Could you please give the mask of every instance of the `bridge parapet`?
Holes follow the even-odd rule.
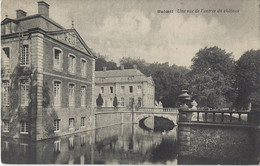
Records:
[[[219,110],[188,110],[182,111],[184,110],[179,110],[179,120],[180,124],[182,122],[208,123],[223,124],[232,124],[247,125],[249,121],[249,116],[248,116],[250,112],[248,111],[239,111]]]
[[[137,109],[134,111],[147,112],[149,113],[150,112],[173,112],[178,113],[178,108],[164,108],[150,107],[142,107]]]

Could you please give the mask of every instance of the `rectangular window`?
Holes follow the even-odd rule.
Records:
[[[3,129],[2,127],[3,131],[4,132],[9,132],[9,120],[4,120],[2,121]]]
[[[81,71],[82,77],[86,77],[87,73],[87,64],[86,60],[83,60],[82,58],[81,63]]]
[[[87,106],[86,105],[86,88],[87,87],[83,86],[81,88],[81,107]]]
[[[124,106],[124,97],[121,97],[121,106]]]
[[[69,118],[69,129],[73,129],[74,127],[74,118]]]
[[[142,87],[141,85],[138,85],[138,88],[137,93],[141,93]]]
[[[121,86],[120,92],[123,93],[125,93],[125,86]]]
[[[134,102],[134,98],[130,97],[129,100],[129,105],[132,109]]]
[[[10,48],[8,47],[6,47],[2,49],[2,56],[1,54],[2,61],[2,65],[3,67],[8,69],[10,66]]]
[[[141,107],[142,107],[142,98],[140,97],[138,97],[138,106]]]
[[[29,85],[28,80],[21,80],[20,85],[20,98],[21,106],[28,106],[29,102]]]
[[[75,92],[75,85],[73,84],[69,84],[69,106],[74,106],[74,104],[75,98],[74,100],[75,94],[74,95]]]
[[[58,152],[62,151],[60,149],[60,142],[62,141],[59,140],[57,141],[55,141],[54,144],[54,152],[60,153]]]
[[[74,147],[74,137],[70,137],[69,140],[69,149],[75,148]]]
[[[84,135],[83,134],[80,138],[80,140],[81,146],[85,145],[86,141],[86,136]]]
[[[5,106],[9,106],[9,81],[7,80],[3,80],[2,83],[2,105]]]
[[[62,69],[62,51],[58,49],[54,49],[54,53],[53,57],[54,55],[53,60],[53,67],[57,69]]]
[[[75,73],[76,65],[76,57],[73,55],[69,55],[69,61],[68,59],[69,68],[70,69],[68,69],[70,73],[74,74]]]
[[[55,121],[54,119],[54,132],[56,132],[60,131],[60,119],[56,119]]]
[[[84,127],[85,125],[85,123],[86,117],[81,117],[81,127]]]
[[[56,106],[60,106],[61,100],[61,82],[57,81],[54,81],[54,87],[53,91],[54,97],[54,105]]]
[[[133,93],[133,86],[129,86],[129,92],[132,93]]]
[[[113,87],[110,87],[110,93],[113,93]]]
[[[20,133],[24,134],[28,134],[28,122],[26,121],[21,121],[20,126]]]
[[[101,92],[103,95],[104,91],[104,87],[101,87]]]
[[[30,61],[29,50],[29,46],[27,45],[23,45],[22,48],[21,62],[20,62],[22,66],[29,66]]]

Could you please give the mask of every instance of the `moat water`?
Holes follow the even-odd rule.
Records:
[[[221,164],[221,162],[208,159],[195,159],[178,157],[177,133],[177,129],[176,127],[169,131],[162,132],[142,129],[139,125],[124,124],[93,130],[95,131],[84,132],[47,140],[35,142],[31,142],[24,140],[19,140],[7,138],[1,138],[2,147],[1,152],[1,159],[3,163],[16,164],[169,164],[173,165],[178,164]],[[253,160],[252,164],[257,163]]]

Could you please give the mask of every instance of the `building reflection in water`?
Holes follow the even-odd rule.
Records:
[[[176,145],[176,128],[164,136],[160,133],[156,133],[151,131],[145,131],[136,125],[126,124],[118,125],[110,127],[97,129],[97,130],[65,136],[57,138],[33,142],[23,140],[19,140],[7,138],[2,138],[2,163],[19,164],[32,164],[30,163],[39,164],[131,164],[160,163],[165,164],[176,159],[177,153],[177,148],[172,147],[171,150],[175,153],[169,152],[165,153],[161,151],[162,149],[160,146],[164,144],[164,142],[171,142],[172,145]],[[160,155],[156,153],[163,153],[169,158],[159,158],[154,157]]]

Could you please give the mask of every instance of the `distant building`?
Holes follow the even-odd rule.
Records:
[[[34,140],[38,140],[86,130],[92,129],[92,122],[93,108],[95,103],[94,96],[94,81],[95,57],[75,29],[66,29],[54,21],[49,16],[49,5],[41,0],[38,4],[38,14],[27,16],[25,11],[21,10],[16,10],[16,19],[5,18],[1,23],[2,65],[2,103],[1,107],[2,131],[2,136],[10,136],[16,138],[29,138]]]
[[[102,96],[104,102],[102,107],[113,107],[113,102],[115,95],[117,98],[119,107],[154,107],[154,102],[155,88],[153,80],[151,76],[149,77],[146,76],[138,70],[134,64],[134,69],[124,69],[124,66],[122,65],[120,70],[106,70],[106,67],[103,68],[103,71],[96,71],[95,74],[96,77],[95,82],[96,87],[95,88],[95,98],[97,98],[100,92]]]

